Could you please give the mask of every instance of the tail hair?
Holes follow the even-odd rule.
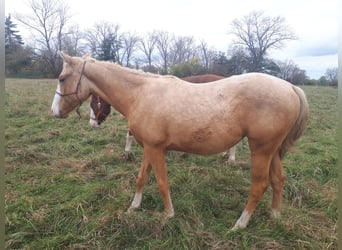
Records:
[[[309,107],[306,96],[304,92],[301,88],[294,86],[293,85],[293,89],[298,96],[300,100],[300,110],[296,121],[294,125],[291,130],[286,137],[281,146],[279,152],[280,159],[282,159],[287,151],[292,147],[296,140],[300,138],[304,131],[308,120],[309,114]]]

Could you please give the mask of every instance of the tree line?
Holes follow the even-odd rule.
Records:
[[[94,58],[118,63],[124,66],[160,74],[171,74],[181,77],[209,73],[225,76],[229,76],[249,72],[265,72],[279,77],[296,84],[306,83],[311,84],[334,84],[332,80],[334,69],[330,69],[324,78],[316,82],[308,78],[305,71],[301,69],[291,60],[277,61],[268,57],[268,52],[272,49],[282,49],[286,41],[297,39],[295,35],[287,26],[284,18],[279,16],[273,17],[266,16],[263,12],[253,12],[239,19],[233,20],[228,31],[235,39],[227,52],[218,51],[203,40],[197,40],[192,36],[178,36],[167,31],[155,30],[142,35],[123,30],[119,24],[106,21],[101,21],[94,24],[92,28],[82,30],[79,25],[71,22],[70,7],[62,0],[28,0],[27,3],[32,13],[28,15],[14,14],[15,23],[10,13],[5,19],[5,37],[6,75],[14,77],[57,77],[62,67],[62,62],[58,55],[58,51],[63,51],[73,56],[81,56],[90,51]],[[27,28],[31,35],[29,41],[24,42],[20,35],[15,22],[19,22]]]

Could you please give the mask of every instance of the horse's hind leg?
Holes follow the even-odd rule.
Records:
[[[272,154],[265,152],[269,152],[268,150],[254,149],[251,147],[252,158],[251,163],[251,183],[250,192],[247,204],[243,212],[240,217],[235,224],[232,230],[242,229],[246,227],[252,214],[256,207],[263,194],[268,186],[269,174],[269,170]]]
[[[281,204],[282,204],[283,188],[285,180],[285,176],[281,161],[279,155],[278,151],[274,156],[271,162],[270,171],[270,178],[273,191],[272,208],[272,214],[271,214],[273,218],[277,218],[280,216]]]

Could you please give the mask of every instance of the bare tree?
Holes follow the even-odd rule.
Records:
[[[86,51],[84,39],[85,35],[84,34],[80,29],[79,25],[76,25],[69,28],[67,33],[64,36],[63,46],[62,50],[68,54],[74,56],[80,56],[84,55]]]
[[[143,59],[144,62],[147,62],[148,66],[147,67],[147,71],[152,72],[153,64],[152,66],[153,57],[153,53],[156,47],[157,40],[157,36],[155,31],[153,32],[148,32],[147,35],[141,38],[139,43],[138,46],[140,50],[143,53],[146,60]]]
[[[325,76],[326,78],[329,82],[331,86],[337,86],[338,84],[338,68],[336,67],[332,67],[334,68],[328,68],[326,71]]]
[[[241,74],[248,71],[250,67],[250,59],[248,53],[248,52],[244,47],[240,46],[232,46],[227,52],[228,60],[226,65],[227,69],[226,75],[236,75]]]
[[[123,33],[122,40],[122,54],[120,58],[120,64],[127,66],[125,67],[129,67],[131,66],[131,62],[134,51],[137,49],[137,44],[140,39],[137,35],[133,33],[128,32],[124,34]]]
[[[262,71],[262,64],[265,57],[270,49],[281,49],[284,45],[285,41],[297,39],[294,34],[285,23],[285,19],[279,16],[273,17],[265,16],[263,12],[252,12],[240,19],[235,19],[231,24],[231,30],[228,32],[236,36],[236,40],[234,41],[234,45],[244,46],[248,49],[251,59],[251,67],[250,71]]]
[[[194,38],[189,36],[173,36],[172,40],[171,41],[171,48],[170,52],[171,60],[171,66],[182,63],[189,62],[196,56],[196,46],[194,40]]]
[[[281,78],[285,80],[290,81],[290,80],[295,72],[296,72],[298,67],[295,64],[292,60],[286,60],[282,62],[278,62],[278,65],[280,69],[279,76]]]
[[[213,60],[215,56],[216,51],[212,50],[211,51],[208,47],[208,44],[202,39],[200,39],[200,44],[197,49],[198,51],[198,55],[201,63],[205,68],[208,71]]]
[[[27,0],[26,5],[32,10],[32,14],[30,15],[15,14],[16,19],[30,30],[32,38],[33,47],[37,54],[38,58],[43,60],[49,68],[54,77],[58,76],[61,68],[61,61],[57,55],[58,51],[62,49],[63,45],[63,40],[65,29],[71,16],[69,13],[69,6],[60,0]]]
[[[290,82],[297,85],[302,84],[303,84],[306,79],[307,79],[306,72],[298,67],[292,60],[286,60],[282,62],[277,62],[278,68],[279,66],[280,71],[278,76],[281,78]]]
[[[168,72],[169,63],[170,55],[170,45],[171,37],[169,33],[164,31],[157,31],[156,33],[156,37],[157,41],[156,46],[159,53],[160,59],[161,57],[162,74],[167,74]]]
[[[92,53],[97,59],[116,62],[120,62],[121,56],[121,52],[123,40],[123,35],[120,31],[120,25],[104,21],[99,22],[95,23],[93,28],[87,31],[85,38],[90,49]]]

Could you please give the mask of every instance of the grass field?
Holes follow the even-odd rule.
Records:
[[[88,126],[88,101],[81,108],[82,119],[73,113],[65,120],[50,118],[50,108],[56,85],[56,80],[38,80],[6,79],[5,127],[6,153],[5,179],[6,241],[7,249],[194,249],[337,249],[337,90],[329,87],[303,87],[308,97],[311,115],[305,134],[299,141],[296,146],[285,158],[283,162],[287,177],[285,185],[284,202],[281,219],[275,221],[270,219],[271,188],[267,190],[245,230],[234,232],[229,231],[242,212],[247,199],[250,179],[248,143],[244,140],[237,147],[237,165],[228,167],[226,160],[217,155],[207,157],[169,152],[167,158],[171,195],[175,210],[175,217],[164,223],[159,216],[163,206],[153,174],[145,188],[141,209],[129,215],[125,214],[135,191],[135,181],[141,157],[141,148],[134,143],[133,148],[134,157],[126,161],[124,154],[126,123],[124,118],[116,112],[112,113],[101,129],[93,129]]]

